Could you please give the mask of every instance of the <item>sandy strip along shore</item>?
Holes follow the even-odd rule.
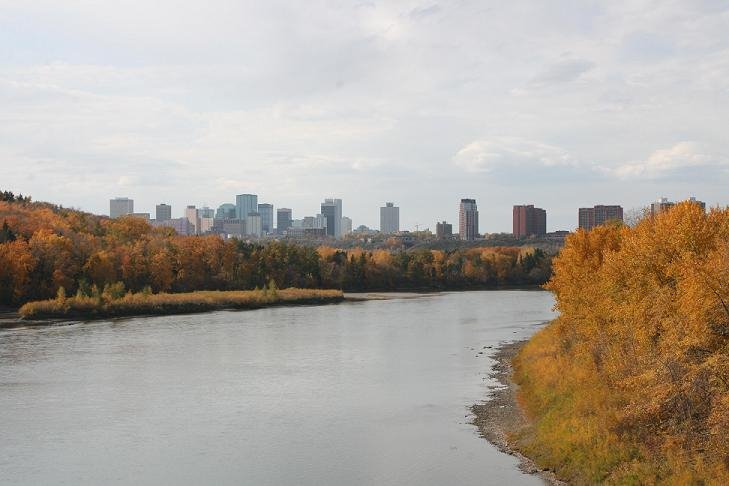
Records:
[[[494,389],[487,401],[471,406],[474,417],[473,424],[477,426],[482,436],[497,447],[500,451],[517,457],[520,462],[519,466],[522,471],[539,476],[546,484],[559,485],[567,484],[556,478],[553,472],[539,468],[533,461],[516,450],[509,440],[509,436],[514,434],[527,425],[528,421],[519,407],[516,398],[518,386],[514,383],[512,378],[513,372],[512,361],[525,341],[504,343],[493,358],[497,361],[490,376],[498,380],[500,385]]]

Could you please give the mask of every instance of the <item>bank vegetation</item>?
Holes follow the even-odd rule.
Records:
[[[558,476],[578,484],[729,484],[729,210],[712,209],[707,215],[696,204],[684,203],[653,218],[647,217],[634,228],[613,224],[573,234],[554,263],[554,274],[548,286],[555,294],[560,317],[534,336],[515,358],[515,378],[520,387],[520,401],[533,423],[515,437],[515,446],[542,466],[556,470]]]

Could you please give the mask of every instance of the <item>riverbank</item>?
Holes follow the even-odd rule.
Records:
[[[157,315],[186,314],[228,309],[255,309],[283,305],[313,305],[340,302],[344,300],[344,294],[339,290],[287,288],[289,289],[270,289],[243,291],[203,291],[173,294],[128,293],[118,298],[103,296],[94,297],[82,296],[67,297],[60,296],[55,299],[31,302],[24,305],[18,311],[21,319],[37,321],[67,319],[76,319],[87,320],[119,317]]]
[[[519,468],[526,473],[537,475],[548,484],[557,485],[567,484],[559,480],[552,471],[538,467],[535,462],[518,451],[510,439],[530,424],[518,404],[517,396],[518,386],[513,380],[513,371],[512,361],[527,341],[518,341],[504,344],[500,347],[493,358],[496,362],[490,375],[498,381],[500,385],[494,389],[488,401],[473,405],[471,409],[474,416],[473,424],[477,426],[482,437],[489,441],[502,452],[516,457],[519,461]]]

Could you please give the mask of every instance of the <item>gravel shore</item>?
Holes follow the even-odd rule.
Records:
[[[472,406],[472,412],[475,417],[472,423],[477,426],[482,436],[497,447],[500,451],[517,457],[520,462],[519,466],[522,471],[539,476],[546,484],[557,485],[564,485],[565,483],[557,479],[553,472],[539,468],[533,461],[516,450],[508,438],[526,426],[528,422],[518,405],[516,398],[518,386],[514,383],[512,378],[513,374],[512,361],[525,341],[520,341],[503,344],[493,358],[497,362],[494,366],[491,375],[501,384],[494,388],[487,401]]]

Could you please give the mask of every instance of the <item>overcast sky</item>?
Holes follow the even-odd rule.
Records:
[[[463,196],[478,200],[481,232],[511,231],[511,205],[530,202],[547,210],[549,231],[576,227],[578,206],[621,204],[626,210],[645,205],[660,196],[679,199],[694,195],[712,205],[729,203],[729,2],[721,0],[645,1],[386,1],[94,0],[0,0],[0,188],[107,215],[111,196],[133,197],[136,211],[153,213],[155,203],[169,202],[178,216],[186,204],[218,206],[240,193],[259,193],[259,201],[293,209],[295,218],[316,214],[324,197],[342,197],[344,213],[357,225],[379,226],[379,207],[389,200],[400,206],[401,228],[434,227],[437,219],[457,223],[458,203]]]

